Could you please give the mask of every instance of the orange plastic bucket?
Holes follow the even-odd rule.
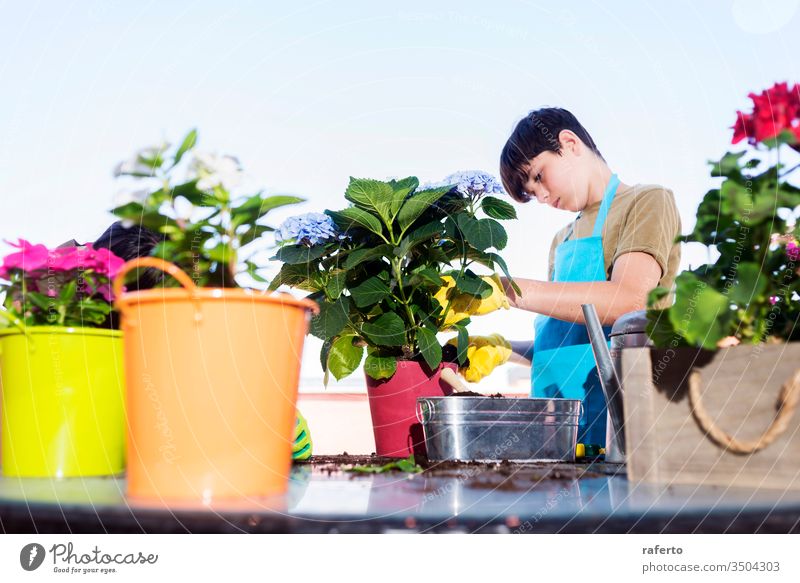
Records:
[[[132,497],[208,501],[216,499],[265,496],[285,492],[288,483],[302,349],[311,313],[318,309],[315,303],[285,295],[268,295],[241,289],[199,288],[175,265],[147,256],[126,263],[114,281],[115,303],[122,314],[127,384],[128,449],[127,494]],[[124,276],[131,270],[143,267],[156,267],[175,277],[184,288],[147,290],[133,293],[122,292]]]

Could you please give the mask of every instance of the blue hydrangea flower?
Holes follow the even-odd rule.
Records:
[[[468,171],[460,171],[446,177],[442,184],[454,184],[457,191],[464,196],[472,197],[476,196],[496,194],[506,194],[502,185],[493,175],[477,170],[470,170]]]
[[[292,242],[296,244],[303,244],[311,246],[342,238],[333,220],[327,215],[320,213],[308,213],[303,215],[293,216],[286,219],[277,230],[275,235],[278,242]]]

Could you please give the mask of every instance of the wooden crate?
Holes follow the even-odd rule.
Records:
[[[622,380],[624,395],[628,476],[632,480],[665,484],[674,483],[800,490],[800,407],[784,406],[780,421],[784,428],[772,443],[753,453],[734,453],[704,430],[693,413],[689,391],[690,382],[698,386],[699,402],[706,410],[706,416],[720,430],[741,441],[757,441],[776,420],[778,400],[784,384],[800,383],[800,342],[784,344],[743,346],[720,350],[715,353],[690,349],[629,348],[622,351]]]

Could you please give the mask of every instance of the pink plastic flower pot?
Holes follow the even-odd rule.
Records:
[[[367,387],[377,455],[395,458],[405,458],[412,454],[421,455],[425,453],[424,438],[421,425],[416,416],[416,398],[449,395],[452,391],[448,384],[440,380],[440,372],[444,366],[456,370],[456,365],[452,363],[443,363],[433,372],[426,365],[413,361],[398,361],[396,373],[390,379],[376,380],[366,375]]]

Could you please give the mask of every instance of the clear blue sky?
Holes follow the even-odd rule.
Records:
[[[748,106],[747,93],[781,80],[800,81],[797,47],[800,1],[553,2],[512,1],[478,2],[125,2],[117,0],[53,1],[0,3],[0,236],[54,244],[73,237],[83,241],[95,238],[112,219],[107,213],[115,191],[111,168],[134,150],[164,138],[175,141],[190,127],[199,127],[202,148],[237,155],[254,181],[276,192],[293,192],[309,199],[297,212],[340,206],[349,175],[376,177],[417,175],[423,180],[438,180],[455,170],[477,168],[496,173],[498,154],[515,122],[531,108],[555,104],[572,110],[592,134],[608,161],[624,182],[660,183],[674,189],[686,229],[692,225],[695,207],[711,183],[705,162],[726,152],[736,109]],[[509,265],[519,276],[544,277],[551,235],[571,218],[567,213],[530,205],[520,208],[520,221],[510,226]],[[509,313],[476,321],[476,331],[500,331],[518,339],[527,333],[533,319]]]

